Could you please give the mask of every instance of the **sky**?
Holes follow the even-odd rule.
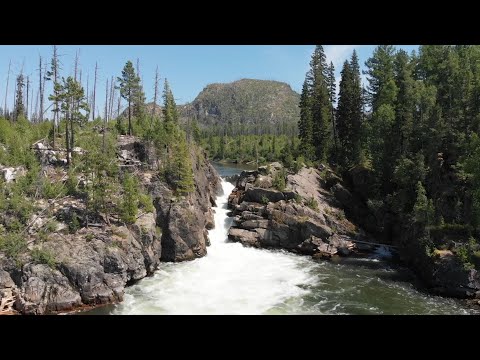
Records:
[[[192,101],[207,84],[218,82],[229,82],[245,78],[275,80],[288,83],[295,91],[300,92],[315,45],[87,45],[62,45],[57,47],[62,68],[61,76],[73,75],[75,53],[79,51],[79,67],[82,71],[82,83],[86,90],[88,76],[89,92],[92,93],[95,62],[98,62],[97,95],[97,113],[103,114],[106,80],[121,75],[121,70],[129,59],[135,64],[139,58],[140,73],[148,102],[153,101],[155,69],[158,65],[162,90],[165,77],[168,79],[178,105]],[[33,81],[30,86],[35,90],[34,97],[38,88],[38,79],[39,55],[50,64],[52,53],[52,45],[0,45],[0,107],[4,107],[6,85],[9,61],[12,61],[10,76],[7,107],[11,109],[13,105],[13,93],[15,78],[21,71]],[[337,84],[340,79],[340,73],[343,62],[351,56],[353,49],[358,52],[361,68],[371,55],[376,45],[324,45],[328,63],[332,61],[336,69]],[[415,45],[403,45],[396,48],[402,48],[410,52],[419,47]],[[45,100],[52,91],[52,84],[48,81],[45,91]]]

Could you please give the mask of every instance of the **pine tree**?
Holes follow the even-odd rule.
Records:
[[[14,119],[17,120],[25,116],[25,107],[23,103],[23,87],[25,86],[23,73],[17,76],[16,83],[16,98],[15,102]]]
[[[171,123],[178,124],[178,119],[179,117],[177,108],[172,91],[171,90],[167,79],[165,79],[163,95],[164,106],[162,110],[164,117],[165,123]]]
[[[426,191],[421,181],[417,182],[417,191],[416,189],[417,197],[413,211],[414,217],[416,221],[425,225],[429,225],[433,222],[434,210],[433,204],[432,200],[427,198]]]
[[[306,79],[303,85],[301,94],[299,108],[300,106],[300,119],[298,124],[299,134],[299,138],[301,141],[300,147],[302,153],[306,158],[311,159],[314,157],[313,134],[313,127],[311,111],[311,99],[308,86],[307,80]]]
[[[128,224],[135,223],[138,210],[138,183],[132,175],[127,173],[125,176],[122,184],[123,188],[123,195],[122,202],[120,208],[120,216],[122,221]]]
[[[181,195],[185,195],[194,191],[195,187],[192,165],[184,132],[180,130],[177,134],[175,141],[172,145],[173,147],[173,155],[170,161],[169,167],[171,172],[172,182],[177,193]]]
[[[140,89],[140,78],[136,75],[135,70],[131,61],[127,61],[122,71],[122,76],[117,78],[119,84],[118,89],[119,87],[121,96],[128,102],[128,133],[130,136],[133,135],[131,116],[132,118],[132,108],[134,103],[138,100],[138,96]]]
[[[398,90],[395,80],[394,65],[394,47],[390,45],[381,45],[375,49],[372,57],[368,59],[366,63],[367,69],[364,73],[368,75],[368,93],[369,101],[372,107],[372,116],[368,144],[374,170],[378,175],[379,184],[383,195],[391,193],[392,189],[392,181],[395,164],[395,149],[391,144],[392,139],[395,139],[394,127],[396,116],[395,109]]]
[[[415,105],[415,101],[413,73],[412,63],[410,61],[408,54],[403,50],[399,50],[395,58],[395,77],[398,90],[395,109],[396,109],[396,114],[395,133],[399,135],[398,140],[392,144],[395,148],[394,153],[396,158],[406,155],[409,149],[409,141],[412,135],[413,127],[413,121]]]
[[[322,45],[317,45],[311,59],[310,66],[310,70],[307,76],[307,81],[311,94],[311,107],[313,130],[313,142],[315,149],[317,159],[321,161],[325,161],[330,144],[331,105],[328,86],[328,68],[326,62],[326,58]]]
[[[51,69],[47,73],[47,80],[53,80],[53,94],[49,96],[49,100],[54,102],[54,106],[53,110],[54,115],[53,122],[53,147],[55,150],[55,144],[57,127],[59,122],[59,114],[60,110],[59,105],[61,86],[58,80],[59,78],[59,72],[60,68],[58,58],[57,49],[55,45],[53,47],[53,56],[51,62]]]
[[[327,84],[329,93],[329,97],[331,106],[331,126],[333,134],[334,146],[335,144],[334,153],[334,157],[336,163],[338,160],[338,137],[336,129],[335,109],[334,105],[336,102],[336,90],[335,69],[333,63],[334,62],[330,62],[330,66],[328,68]]]
[[[337,112],[337,128],[340,145],[340,153],[338,158],[339,164],[343,168],[348,168],[353,164],[352,147],[352,141],[353,125],[351,121],[352,105],[352,98],[353,76],[351,67],[347,60],[345,61],[341,72],[341,78],[339,92],[339,98]]]
[[[67,152],[67,162],[70,166],[72,160],[71,156],[75,141],[74,132],[76,125],[84,123],[88,120],[89,113],[89,109],[87,105],[84,90],[80,83],[74,80],[71,76],[66,79],[62,78],[63,83],[58,90],[59,90],[59,99],[61,102],[61,109],[64,114],[64,117],[66,121],[65,128],[65,136]]]

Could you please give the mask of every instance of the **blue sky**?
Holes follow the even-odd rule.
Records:
[[[178,104],[192,101],[207,84],[215,82],[228,82],[244,78],[251,78],[275,80],[286,82],[295,90],[300,93],[314,45],[217,45],[213,46],[197,45],[114,45],[105,45],[71,46],[63,45],[58,47],[63,70],[61,75],[66,76],[73,74],[74,54],[79,50],[79,61],[82,72],[82,81],[85,88],[88,74],[90,93],[93,87],[93,77],[96,60],[99,66],[97,85],[97,98],[98,110],[103,114],[106,78],[119,76],[126,61],[131,60],[135,65],[137,57],[140,62],[140,70],[148,102],[153,100],[153,88],[155,69],[158,64],[162,87],[164,78],[168,78]],[[8,63],[12,59],[12,66],[9,85],[8,108],[13,107],[13,92],[15,77],[21,70],[33,80],[34,96],[38,87],[38,70],[39,55],[50,63],[52,52],[52,46],[24,45],[19,46],[1,45],[0,50],[0,108],[4,105]],[[339,73],[344,60],[350,57],[353,49],[357,50],[362,68],[366,59],[371,56],[375,45],[324,45],[328,62],[333,61],[339,82]],[[419,47],[415,45],[396,46],[410,51]],[[46,98],[51,92],[51,83],[46,84]]]

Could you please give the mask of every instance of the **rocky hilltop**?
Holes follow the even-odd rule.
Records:
[[[125,287],[151,274],[160,266],[160,261],[178,261],[189,260],[205,255],[208,242],[207,229],[214,227],[211,207],[219,187],[219,176],[199,148],[191,147],[190,153],[195,179],[195,191],[187,196],[176,196],[158,175],[158,160],[151,149],[136,137],[120,136],[118,140],[118,165],[121,171],[133,173],[152,197],[154,207],[146,211],[140,211],[134,223],[126,225],[113,217],[90,219],[89,223],[84,223],[86,208],[85,200],[69,196],[46,200],[35,200],[35,212],[30,220],[28,229],[24,234],[28,250],[14,258],[0,251],[0,311],[11,309],[26,314],[42,314],[62,312],[123,301]],[[68,180],[68,174],[61,164],[65,154],[60,151],[49,150],[47,146],[36,144],[37,154],[40,158],[45,174],[52,182],[59,179],[64,182]],[[24,172],[17,169],[9,169],[5,173],[10,181],[14,181],[12,173],[19,177]],[[49,233],[45,231],[45,227],[53,227]],[[72,225],[79,228],[72,231]],[[78,179],[79,183],[86,180]]]
[[[206,86],[199,94],[192,103],[184,107],[183,112],[189,111],[196,115],[201,125],[210,126],[226,124],[250,126],[258,124],[263,125],[297,124],[299,117],[299,94],[292,90],[288,84],[282,82],[265,80],[249,79],[243,79],[229,83],[217,83]]]

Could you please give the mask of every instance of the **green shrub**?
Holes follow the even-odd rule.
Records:
[[[58,225],[56,221],[52,220],[50,221],[49,221],[45,224],[44,229],[46,233],[51,233],[56,231]]]
[[[471,255],[469,249],[467,245],[463,245],[458,247],[454,250],[457,256],[463,265],[466,271],[467,270],[474,268],[474,266],[471,262]]]
[[[45,250],[36,248],[31,251],[31,255],[34,263],[41,264],[45,264],[52,268],[55,268],[56,264],[56,260],[54,254],[52,253],[48,250]]]
[[[301,170],[305,163],[304,157],[303,156],[299,156],[295,162],[293,164],[292,171],[293,169],[294,173],[298,173]]]
[[[334,213],[334,215],[337,220],[345,220],[346,216],[345,215],[344,210],[340,209],[342,210],[338,210],[340,211]]]
[[[146,212],[152,212],[155,210],[151,196],[147,194],[140,194],[138,198],[139,206],[141,208]]]
[[[6,235],[0,238],[0,251],[2,251],[9,257],[16,260],[21,253],[25,252],[27,248],[27,244],[25,240],[25,237],[20,234],[14,233],[7,233]]]
[[[285,189],[286,183],[285,179],[286,175],[286,173],[284,169],[278,171],[275,176],[272,182],[273,187],[278,190],[281,191],[282,191]]]
[[[44,178],[42,182],[42,192],[43,198],[49,199],[53,199],[66,195],[66,190],[62,183],[56,182],[51,182],[48,178]]]
[[[71,220],[68,225],[69,231],[72,234],[76,233],[80,228],[80,224],[78,216],[76,212],[73,212]]]
[[[265,205],[266,205],[270,202],[269,201],[268,197],[267,197],[263,195],[261,199],[261,203]]]
[[[316,211],[318,210],[318,202],[314,199],[313,195],[312,197],[306,200],[305,203],[308,207]]]
[[[65,183],[65,190],[66,194],[72,196],[76,196],[77,194],[77,179],[73,171],[74,170],[69,169],[67,179]]]
[[[294,199],[297,204],[301,204],[302,200],[302,196],[297,193],[294,194]]]
[[[94,234],[92,233],[88,233],[85,237],[86,241],[88,242],[92,240],[93,240],[94,236]]]

